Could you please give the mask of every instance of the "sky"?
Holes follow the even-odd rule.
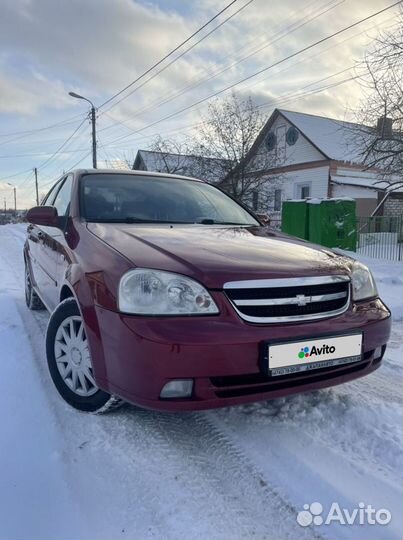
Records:
[[[13,188],[17,187],[17,207],[26,208],[35,205],[34,166],[38,169],[39,192],[43,195],[64,172],[76,167],[91,167],[91,127],[87,117],[90,105],[67,95],[70,90],[89,98],[97,108],[97,128],[98,160],[107,164],[124,157],[133,158],[138,149],[148,149],[157,135],[169,138],[181,138],[192,135],[206,114],[210,95],[220,93],[215,99],[225,98],[232,90],[222,91],[235,83],[234,90],[241,99],[251,97],[268,118],[275,107],[352,120],[363,98],[363,91],[358,79],[349,80],[357,74],[357,63],[362,61],[380,30],[393,26],[398,7],[391,9],[289,60],[284,58],[395,2],[388,0],[238,0],[194,38],[141,80],[103,107],[103,103],[141,75],[226,6],[231,0],[73,0],[64,3],[51,0],[1,0],[0,35],[0,208],[13,206]],[[277,65],[243,83],[238,81],[280,61]],[[167,65],[189,47],[193,47],[172,65]],[[149,77],[165,66],[163,71],[148,81]]]

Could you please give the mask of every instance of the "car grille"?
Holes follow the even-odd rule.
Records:
[[[224,291],[237,312],[244,320],[255,323],[280,322],[307,320],[314,320],[334,316],[344,312],[348,307],[350,300],[350,279],[346,276],[323,276],[319,277],[304,277],[298,278],[229,282],[224,284]]]

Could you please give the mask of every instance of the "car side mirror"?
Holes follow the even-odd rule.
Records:
[[[270,225],[270,222],[271,220],[269,215],[261,213],[258,213],[256,214],[260,221],[266,226]]]
[[[45,226],[56,227],[60,227],[60,221],[58,215],[57,208],[50,206],[37,206],[30,209],[27,213],[26,217],[27,221],[33,224]]]

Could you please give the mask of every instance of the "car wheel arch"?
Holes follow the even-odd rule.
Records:
[[[67,299],[68,298],[74,298],[74,299],[79,307],[79,303],[76,298],[74,293],[70,287],[65,284],[61,288],[59,301],[61,302]]]
[[[84,323],[93,362],[94,374],[98,386],[106,391],[109,389],[105,387],[106,375],[107,372],[102,340],[97,314],[95,309],[95,305],[93,301],[88,304],[88,299],[87,294],[89,290],[86,283],[84,289],[79,286],[76,291],[69,282],[64,282],[60,290],[59,306],[62,302],[73,298],[79,310]],[[89,326],[86,318],[91,318],[91,323]],[[87,316],[84,317],[83,311]]]

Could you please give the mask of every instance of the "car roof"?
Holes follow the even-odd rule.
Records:
[[[71,171],[78,176],[96,174],[122,174],[134,176],[146,176],[164,178],[168,180],[173,179],[178,179],[190,181],[194,181],[198,182],[205,183],[203,180],[191,177],[184,176],[176,174],[163,173],[150,171],[133,170],[117,169],[92,169],[78,169]]]

